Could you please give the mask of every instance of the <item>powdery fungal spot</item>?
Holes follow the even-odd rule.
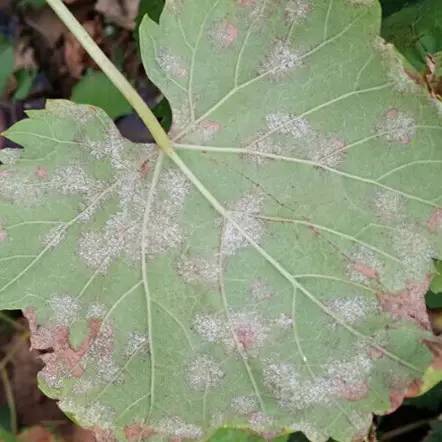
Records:
[[[193,326],[196,332],[202,337],[209,342],[213,343],[218,342],[222,339],[225,334],[225,322],[219,319],[212,315],[197,315],[193,322]]]
[[[83,426],[89,428],[101,428],[100,432],[108,437],[113,425],[115,417],[115,411],[110,407],[99,402],[95,402],[86,406],[82,403],[78,403],[76,399],[68,398],[60,401],[59,404],[60,408],[66,413],[73,415],[75,415],[78,420],[81,421]],[[85,401],[82,397],[79,401]],[[106,439],[102,440],[108,442]]]
[[[311,11],[312,7],[310,1],[304,0],[289,0],[285,8],[285,13],[287,20],[290,24],[294,23],[297,24],[301,23],[307,16]]]
[[[214,28],[210,31],[210,35],[212,39],[217,46],[222,49],[226,49],[233,45],[236,41],[239,35],[239,31],[237,27],[231,23],[227,21],[223,21],[223,22],[216,24]]]
[[[213,388],[219,386],[225,375],[217,362],[209,356],[203,355],[199,355],[192,361],[191,361],[186,370],[186,377],[189,385],[193,390],[200,391],[204,391],[208,388]]]
[[[173,77],[182,79],[187,77],[188,73],[186,68],[181,58],[168,52],[165,48],[160,49],[157,55],[156,60],[161,69],[167,74]]]
[[[296,139],[306,137],[311,131],[311,127],[307,120],[295,116],[290,114],[280,113],[271,113],[266,116],[266,120],[267,126],[270,131],[274,133],[278,133],[291,136]]]
[[[0,161],[4,166],[8,166],[13,165],[17,163],[21,156],[21,149],[11,148],[5,148],[0,151]]]
[[[222,343],[228,353],[235,351],[239,345],[241,350],[252,356],[256,356],[257,352],[264,344],[268,336],[269,330],[268,326],[258,313],[254,312],[242,312],[238,313],[230,313],[228,319],[222,319],[213,315],[197,315],[194,320],[193,325],[196,332],[210,343]]]
[[[374,206],[377,214],[381,220],[388,222],[392,222],[397,221],[402,219],[404,215],[404,201],[402,196],[395,192],[384,190],[376,193],[374,200]]]
[[[176,441],[200,439],[203,435],[202,429],[198,426],[191,424],[186,423],[182,418],[176,416],[163,419],[156,426],[156,431],[161,434],[170,438],[171,442]]]
[[[232,221],[228,220],[225,225],[223,230],[222,247],[222,253],[229,256],[233,255],[240,249],[250,245],[249,241],[238,228],[237,224],[247,236],[255,242],[259,242],[264,232],[264,227],[262,222],[256,218],[262,208],[263,202],[263,196],[258,194],[249,194],[239,199],[232,207],[230,214]]]
[[[52,247],[56,247],[57,246],[65,239],[66,235],[66,225],[65,227],[64,223],[53,228],[43,236],[41,240],[44,245]]]
[[[55,324],[59,325],[68,326],[75,322],[79,316],[80,306],[77,300],[67,295],[58,295],[60,296],[55,296],[50,299],[49,305],[53,312],[53,316]]]
[[[262,301],[271,299],[273,295],[273,293],[266,283],[259,279],[252,282],[249,289],[250,293],[250,294],[254,300],[258,301]]]
[[[348,324],[353,324],[366,318],[367,316],[376,312],[376,300],[367,298],[368,297],[356,296],[358,297],[346,298],[337,298],[331,301],[327,302],[327,307],[333,311],[337,315]]]
[[[78,253],[86,265],[105,274],[114,260],[123,256],[129,264],[135,264],[139,262],[141,256],[142,234],[143,219],[149,194],[150,183],[140,177],[140,173],[133,173],[125,173],[120,180],[120,186],[117,191],[120,198],[120,210],[109,218],[102,229],[98,231],[91,231],[83,233],[78,244]],[[151,221],[145,237],[145,249],[149,258],[166,252],[171,248],[177,247],[182,241],[182,228],[177,219],[185,202],[185,198],[191,187],[183,174],[176,169],[168,169],[161,175],[158,185],[154,192],[154,200],[150,213]]]
[[[406,289],[395,293],[379,293],[378,296],[379,303],[382,310],[388,312],[395,319],[415,322],[419,326],[427,330],[431,329],[430,323],[425,302],[425,295],[428,290],[430,284],[431,278],[427,277],[423,282],[412,281],[408,282]]]
[[[147,349],[149,342],[148,337],[144,334],[137,332],[131,332],[128,337],[126,348],[126,352],[125,350],[127,356],[132,356],[139,352],[142,349]]]
[[[88,307],[88,309],[86,313],[86,318],[89,319],[103,319],[107,312],[107,308],[105,305],[101,304],[93,304]]]
[[[218,264],[211,258],[189,257],[185,257],[178,262],[177,267],[178,274],[188,283],[199,283],[214,284],[218,279]]]
[[[398,142],[402,144],[409,144],[416,133],[416,123],[414,119],[406,113],[393,108],[387,111],[381,119],[377,126],[377,132],[390,142]]]
[[[419,92],[421,86],[417,84],[405,70],[401,57],[393,44],[385,42],[381,37],[376,37],[374,41],[373,47],[380,55],[385,66],[388,71],[388,75],[393,83],[396,90],[400,92],[407,92],[412,93]],[[356,4],[369,4],[373,3],[373,0],[347,0]]]
[[[19,204],[23,206],[35,206],[44,193],[45,188],[42,185],[42,183],[36,182],[36,176],[21,175],[18,171],[19,170],[9,169],[0,171],[0,199],[15,204]]]
[[[270,416],[269,416],[262,412],[255,412],[250,416],[248,421],[250,426],[252,430],[258,433],[262,434],[270,430],[268,429],[274,424],[274,419]],[[270,437],[266,439],[272,438],[275,435],[269,434]]]
[[[307,158],[321,166],[337,168],[343,161],[345,156],[344,148],[346,146],[344,141],[336,137],[324,138],[316,135],[316,139],[313,140],[313,147],[307,151]]]
[[[239,396],[231,400],[231,406],[234,411],[239,414],[244,416],[249,415],[257,411],[259,407],[255,397],[253,396]]]
[[[369,283],[372,280],[378,279],[380,273],[382,272],[383,264],[376,253],[372,250],[363,246],[356,246],[351,252],[349,256],[349,261],[346,270],[349,277],[353,282],[365,284]]]
[[[432,259],[435,253],[429,241],[420,233],[414,230],[413,226],[402,225],[397,229],[395,230],[393,238],[393,249],[398,257],[407,269],[408,272],[411,272],[410,277],[420,278],[422,274],[426,274],[431,272],[433,268]]]
[[[292,50],[291,46],[286,42],[278,41],[273,47],[267,56],[265,60],[259,69],[259,75],[270,75],[272,79],[279,80],[288,74],[288,73],[301,65],[301,60],[299,54]]]
[[[221,126],[218,122],[209,120],[205,120],[200,122],[195,130],[195,132],[198,136],[203,142],[207,142],[213,139],[218,132],[220,131],[221,127]]]
[[[285,314],[282,313],[277,319],[273,321],[276,326],[284,330],[288,330],[292,329],[294,324],[293,319],[289,315]]]

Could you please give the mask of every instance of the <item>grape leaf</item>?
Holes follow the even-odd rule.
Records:
[[[366,437],[373,411],[382,415],[398,406],[412,384],[415,388],[441,343],[431,334],[424,298],[433,270],[433,259],[442,256],[441,163],[442,129],[436,103],[407,76],[393,47],[379,39],[380,11],[377,2],[368,0],[307,1],[203,0],[168,0],[159,25],[146,17],[140,28],[140,41],[147,74],[170,100],[174,121],[170,134],[177,152],[167,158],[152,145],[136,145],[123,139],[102,110],[61,101],[49,101],[46,110],[29,112],[29,119],[16,124],[6,135],[26,147],[20,159],[16,151],[1,152],[4,164],[0,170],[0,308],[23,309],[31,326],[33,347],[41,350],[46,365],[38,377],[45,393],[60,400],[60,407],[82,425],[95,429],[99,439],[107,441],[155,441],[204,439],[221,426],[249,428],[267,437],[300,430],[313,442],[332,438],[344,442]]]

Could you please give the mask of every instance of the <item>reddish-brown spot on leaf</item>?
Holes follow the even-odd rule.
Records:
[[[423,282],[409,281],[405,290],[395,293],[382,293],[378,294],[378,298],[381,308],[392,315],[395,319],[410,320],[416,323],[421,327],[427,330],[431,329],[424,296],[428,289],[431,279],[428,275]]]
[[[353,265],[353,270],[356,272],[369,279],[377,279],[379,275],[378,274],[377,270],[361,262],[354,262]]]
[[[139,441],[148,439],[155,434],[154,428],[141,424],[133,424],[129,426],[126,426],[124,430],[125,436],[127,438],[128,442]]]
[[[8,236],[6,230],[4,230],[0,228],[0,241],[6,241],[6,240]]]
[[[238,0],[238,2],[239,6],[246,7],[255,6],[256,4],[256,0]]]
[[[36,169],[35,174],[38,178],[43,179],[47,179],[48,177],[48,171],[45,167],[39,166]]]
[[[145,178],[149,173],[151,169],[151,168],[150,164],[148,160],[145,160],[141,165],[139,169],[140,174],[142,178]]]
[[[222,22],[219,26],[214,32],[214,37],[218,43],[221,48],[227,48],[231,46],[237,39],[239,33],[238,28],[231,23],[227,22]]]
[[[419,394],[422,382],[421,380],[415,380],[407,384],[403,383],[398,383],[394,386],[389,395],[391,407],[388,411],[389,414],[393,412],[400,407],[403,402],[405,398],[409,398],[417,396]]]
[[[38,350],[52,351],[41,355],[41,359],[45,362],[45,367],[41,373],[48,379],[56,379],[64,373],[78,378],[83,374],[84,370],[82,363],[82,359],[90,348],[94,341],[100,333],[101,321],[92,318],[88,323],[89,333],[77,349],[72,348],[69,339],[69,330],[67,326],[57,325],[50,328],[39,326],[33,309],[26,309],[24,314],[28,321],[31,333],[31,348]]]
[[[433,212],[433,213],[429,219],[428,218],[427,224],[428,230],[432,233],[436,233],[442,226],[442,209],[438,209]]]
[[[345,380],[340,380],[339,382],[340,384],[338,388],[338,395],[342,398],[346,399],[350,401],[356,401],[361,400],[367,396],[369,389],[367,382],[362,382],[354,383],[350,384],[345,382]]]

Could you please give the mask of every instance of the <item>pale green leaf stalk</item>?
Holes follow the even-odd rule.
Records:
[[[371,424],[372,413],[385,414],[399,405],[412,383],[415,387],[433,361],[433,351],[441,342],[432,335],[423,299],[434,271],[433,260],[442,258],[442,130],[438,104],[406,75],[396,51],[379,38],[380,10],[375,0],[168,0],[159,24],[145,17],[140,29],[141,51],[147,74],[171,103],[175,123],[168,136],[129,82],[120,74],[59,0],[48,2],[145,122],[157,145],[137,145],[122,138],[110,118],[98,108],[57,100],[7,130],[7,136],[25,147],[22,154],[15,150],[1,151],[0,188],[0,309],[22,309],[30,322],[33,348],[44,350],[45,367],[38,376],[42,390],[58,400],[62,410],[105,442],[205,440],[220,427],[248,429],[267,438],[301,430],[312,442],[363,440]]]

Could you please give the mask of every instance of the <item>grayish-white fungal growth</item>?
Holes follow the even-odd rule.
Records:
[[[327,307],[331,310],[341,319],[347,323],[350,324],[360,321],[367,317],[367,316],[376,312],[377,302],[373,299],[362,296],[353,296],[355,297],[341,298],[337,298],[327,302]]]
[[[231,220],[227,221],[223,229],[222,248],[222,253],[230,256],[235,254],[239,249],[250,245],[249,238],[258,244],[264,232],[263,222],[256,218],[262,208],[263,202],[263,196],[259,194],[248,194],[237,201],[233,206],[230,212]]]
[[[380,219],[386,222],[395,222],[403,219],[404,215],[404,201],[403,197],[396,192],[388,191],[390,190],[383,190],[377,192],[374,198],[374,205],[376,212]]]
[[[217,317],[213,315],[197,315],[193,322],[193,326],[196,332],[207,341],[211,343],[219,342],[224,337],[225,333],[225,319],[224,321]]]
[[[310,1],[306,0],[289,0],[285,8],[285,13],[287,20],[291,24],[298,24],[302,22],[308,15],[312,8]]]
[[[218,263],[212,258],[190,257],[183,257],[177,264],[177,270],[179,275],[188,283],[201,283],[212,284],[217,282],[219,272],[218,267]]]
[[[275,420],[270,416],[260,411],[251,414],[248,421],[252,430],[259,433],[269,429]]]
[[[209,34],[216,47],[223,49],[229,48],[231,46],[235,43],[237,39],[239,34],[239,30],[234,24],[227,21],[223,21],[216,24],[209,32]]]
[[[271,289],[265,282],[260,279],[257,279],[252,282],[249,289],[251,297],[255,300],[258,301],[263,301],[271,299],[273,295],[273,291]]]
[[[107,308],[105,305],[101,304],[93,304],[88,307],[86,314],[86,318],[89,319],[103,319],[107,312]]]
[[[56,226],[51,229],[45,234],[43,236],[41,240],[43,244],[47,246],[54,247],[58,246],[64,239],[66,235],[66,228],[65,224],[61,224]]]
[[[208,388],[213,388],[219,385],[224,377],[224,372],[216,361],[207,355],[199,355],[194,358],[187,367],[186,376],[189,386],[196,391],[204,391]]]
[[[160,420],[156,426],[157,431],[162,434],[174,440],[178,440],[199,439],[202,437],[203,433],[202,429],[198,426],[191,424],[186,423],[182,418],[174,416],[175,417],[170,417]]]
[[[296,139],[305,137],[307,135],[311,132],[311,127],[307,120],[303,118],[299,118],[293,115],[279,112],[280,113],[271,113],[266,116],[266,121],[268,129],[273,133],[278,133],[291,136]]]
[[[149,343],[148,338],[145,334],[138,332],[131,332],[128,337],[128,339],[126,349],[126,355],[128,356],[132,356],[137,353],[143,348],[147,348],[148,344]]]
[[[293,50],[289,44],[279,40],[273,47],[260,68],[258,72],[262,75],[269,75],[276,80],[281,78],[300,65],[301,61],[299,54]]]
[[[49,300],[49,305],[53,312],[54,321],[57,325],[61,325],[68,326],[77,320],[80,310],[80,305],[78,301],[72,297],[68,295],[56,295]]]
[[[349,261],[347,265],[347,273],[349,277],[353,282],[365,284],[369,283],[372,280],[376,280],[382,272],[383,268],[383,263],[378,254],[371,249],[362,245],[358,245],[352,249],[349,255]]]
[[[12,148],[5,148],[0,151],[0,162],[4,164],[2,165],[8,166],[12,165],[17,163],[17,162],[20,158],[21,154],[21,150],[20,149]]]
[[[239,396],[232,399],[231,406],[233,410],[237,413],[241,415],[249,415],[257,411],[259,407],[256,398],[253,396]]]
[[[393,248],[399,258],[406,268],[406,271],[411,272],[409,276],[410,280],[414,277],[422,280],[422,276],[431,272],[433,267],[432,258],[436,255],[431,245],[427,239],[413,228],[413,226],[402,225],[402,226],[394,231],[393,242]]]
[[[186,78],[188,74],[187,69],[183,61],[180,57],[176,55],[172,55],[167,49],[161,48],[156,56],[156,60],[161,69],[168,75],[180,79]]]
[[[344,151],[345,143],[337,137],[323,137],[319,135],[315,135],[310,141],[310,146],[306,153],[307,158],[321,166],[337,168],[343,161],[344,159]]]
[[[98,428],[109,429],[113,427],[115,416],[115,412],[112,408],[97,401],[86,406],[73,398],[68,398],[60,401],[59,405],[65,412],[76,416],[82,422],[85,427],[92,428],[96,427]]]
[[[387,111],[381,118],[377,126],[377,132],[390,142],[397,142],[403,144],[409,144],[415,135],[416,133],[416,123],[414,119],[406,113],[393,108]]]

